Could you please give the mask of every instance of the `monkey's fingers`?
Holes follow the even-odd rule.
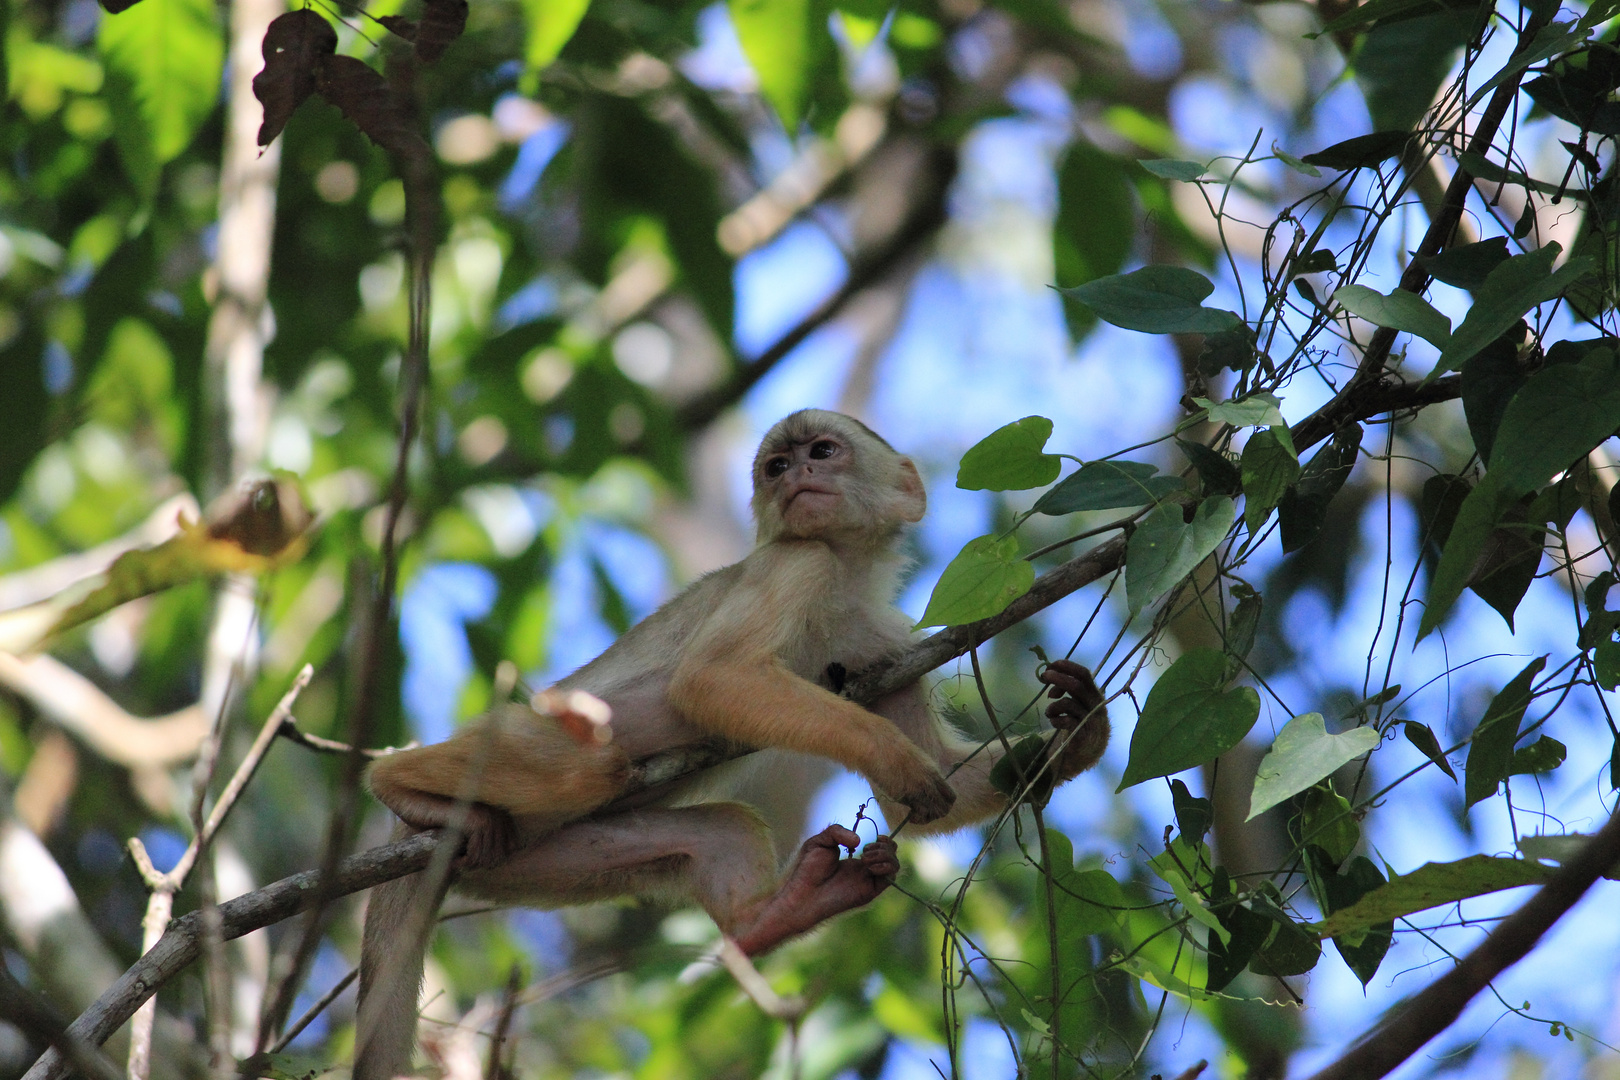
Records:
[[[860,837],[858,833],[835,823],[828,826],[805,842],[807,846],[811,845],[830,848],[841,847],[852,851],[860,846]]]
[[[1065,695],[1083,699],[1094,698],[1100,702],[1103,696],[1097,686],[1090,670],[1076,661],[1060,659],[1051,662],[1037,678],[1051,687],[1047,696],[1054,698]]]
[[[896,844],[891,837],[881,835],[863,848],[860,858],[866,870],[877,877],[892,878],[898,875],[900,868]]]

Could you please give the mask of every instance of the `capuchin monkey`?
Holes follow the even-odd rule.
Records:
[[[443,827],[460,814],[466,841],[454,886],[478,899],[548,908],[631,895],[698,903],[748,955],[757,955],[835,915],[866,904],[884,890],[900,869],[894,840],[882,834],[855,856],[858,833],[832,824],[798,847],[812,795],[838,763],[871,781],[890,827],[906,822],[914,835],[949,831],[996,814],[1008,801],[989,781],[1003,744],[967,741],[932,714],[920,681],[863,708],[839,695],[845,675],[870,667],[908,644],[910,621],[891,605],[903,559],[896,548],[903,529],[925,513],[925,489],[914,464],[860,422],[838,413],[805,409],[782,420],[765,436],[753,463],[754,550],[745,559],[697,581],[556,687],[589,692],[611,707],[611,743],[579,742],[556,722],[519,705],[502,706],[443,743],[384,756],[370,767],[369,789],[412,830]],[[402,940],[421,886],[414,875],[374,888],[364,928],[354,1080],[384,1080],[410,1071],[425,943]],[[1108,743],[1109,726],[1103,698],[1087,668],[1066,659],[1044,669],[1053,726],[1073,733],[1049,767],[1060,782],[1094,766]],[[633,760],[718,737],[759,751],[678,782],[673,788],[617,804]]]

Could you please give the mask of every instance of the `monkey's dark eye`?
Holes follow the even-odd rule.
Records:
[[[830,440],[818,440],[810,446],[809,456],[814,459],[828,459],[837,451],[837,445]]]
[[[788,460],[784,457],[775,457],[766,462],[763,472],[767,478],[777,478],[784,474],[788,467]]]

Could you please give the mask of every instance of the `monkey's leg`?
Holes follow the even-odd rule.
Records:
[[[749,954],[759,954],[831,917],[869,902],[887,886],[899,867],[893,841],[881,836],[857,858],[840,858],[839,849],[860,844],[857,833],[833,825],[803,844],[779,889],[777,885],[776,861],[767,826],[752,810],[739,804],[722,803],[632,812],[575,824],[515,853],[499,866],[466,873],[457,888],[487,899],[553,907],[624,895],[658,895],[694,900]]]

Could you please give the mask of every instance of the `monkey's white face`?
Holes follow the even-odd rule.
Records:
[[[787,531],[798,536],[812,535],[837,523],[844,501],[844,484],[853,459],[852,449],[841,439],[831,434],[818,434],[808,441],[795,444],[787,451],[770,456],[761,463],[758,483],[765,485]]]

